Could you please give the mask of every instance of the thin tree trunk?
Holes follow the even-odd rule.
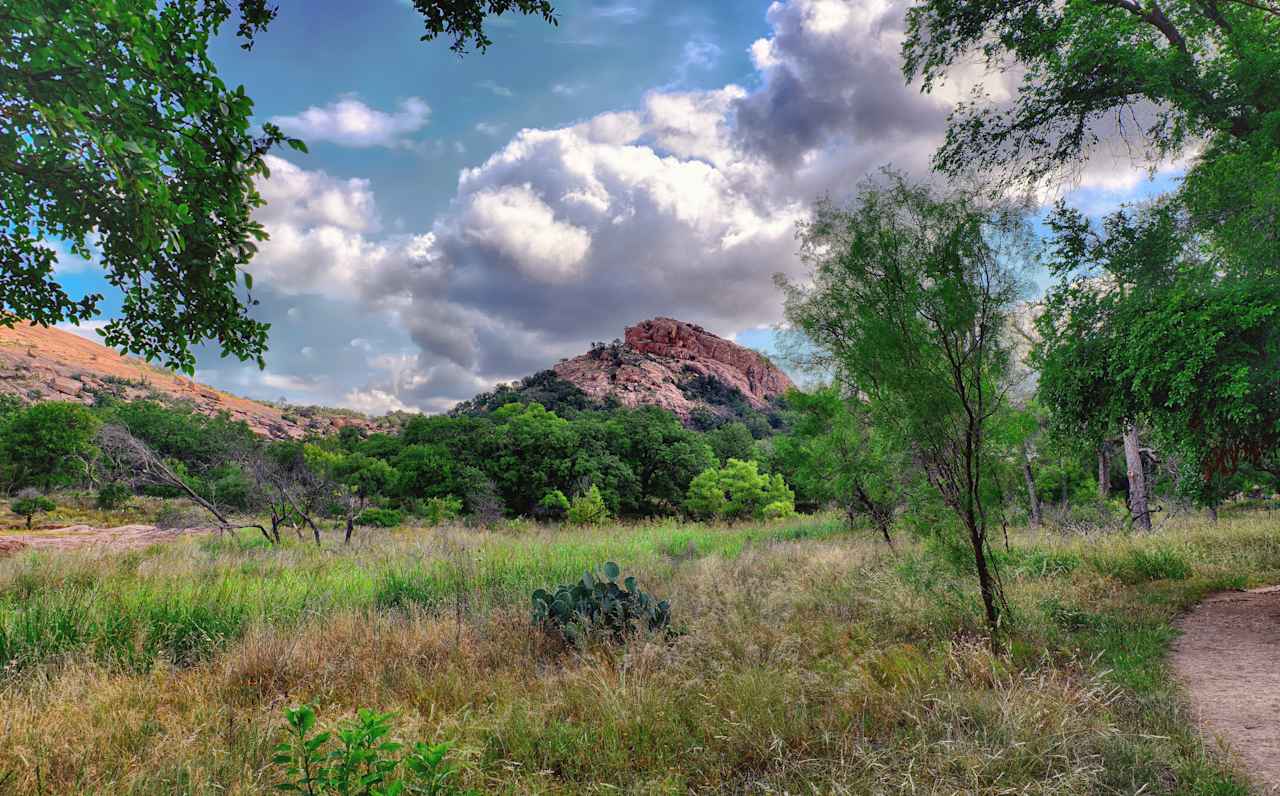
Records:
[[[1152,526],[1149,508],[1146,475],[1140,449],[1140,443],[1136,426],[1131,424],[1125,428],[1123,439],[1129,488],[1129,507],[1135,526],[1150,532]]]
[[[986,559],[984,534],[979,530],[975,521],[971,517],[968,521],[970,539],[975,555],[975,561],[984,608],[985,616],[989,631],[992,653],[999,653],[1002,647],[999,635],[999,610],[997,602],[995,584]]]
[[[886,508],[872,500],[860,485],[856,489],[856,499],[871,518],[890,550],[896,553],[896,549],[891,536],[890,528],[892,524],[892,508]],[[854,524],[855,508],[851,505],[847,510],[847,515],[850,526]]]
[[[1100,501],[1107,501],[1110,497],[1110,450],[1107,442],[1103,441],[1099,447],[1098,452],[1098,493]]]
[[[1060,459],[1060,469],[1062,473],[1062,480],[1060,494],[1060,504],[1064,510],[1068,507],[1069,482],[1067,472],[1067,468],[1064,463]]]
[[[1022,447],[1022,469],[1028,493],[1030,512],[1030,523],[1032,527],[1039,527],[1042,523],[1042,510],[1031,465],[1030,454],[1025,442]]]
[[[884,540],[891,551],[896,553],[896,549],[889,530],[890,524],[888,520],[877,515],[876,524],[881,533]]]

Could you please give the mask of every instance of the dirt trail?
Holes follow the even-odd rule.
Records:
[[[85,525],[76,525],[54,530],[15,534],[0,534],[0,556],[30,549],[44,549],[63,550],[87,547],[98,547],[114,549],[136,548],[174,540],[184,535],[216,533],[216,529],[204,528],[172,529],[160,529],[152,525],[127,525],[114,528],[97,528]]]
[[[1183,635],[1174,645],[1172,661],[1175,670],[1190,692],[1193,711],[1211,743],[1218,738],[1225,743],[1263,794],[1280,796],[1280,586],[1251,591],[1220,594],[1209,598],[1180,622]]]

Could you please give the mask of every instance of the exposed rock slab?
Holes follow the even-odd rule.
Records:
[[[733,390],[737,390],[751,407],[758,410],[769,410],[772,401],[793,386],[789,377],[759,353],[716,335],[697,325],[669,318],[659,317],[628,327],[620,344],[597,348],[588,353],[560,363],[553,369],[559,377],[575,385],[595,401],[614,399],[624,406],[657,405],[687,419],[697,408],[711,408],[687,387],[700,377],[711,377]]]

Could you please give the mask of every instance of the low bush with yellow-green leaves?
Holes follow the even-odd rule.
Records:
[[[723,467],[707,469],[693,479],[687,493],[684,506],[687,514],[700,519],[723,519],[731,521],[749,519],[778,519],[795,514],[794,494],[780,474],[760,473],[758,462],[729,459]]]

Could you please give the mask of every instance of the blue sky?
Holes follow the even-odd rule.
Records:
[[[692,321],[756,347],[769,349],[782,306],[772,276],[800,274],[793,229],[814,197],[848,192],[864,175],[885,164],[923,175],[953,100],[983,75],[965,74],[932,97],[904,84],[897,68],[903,5],[899,0],[733,0],[558,2],[558,28],[533,19],[503,18],[490,22],[491,50],[459,58],[443,41],[420,42],[421,20],[405,0],[281,0],[279,17],[248,53],[228,34],[212,52],[226,82],[246,86],[260,121],[271,120],[309,143],[310,155],[278,153],[262,190],[269,203],[260,216],[273,237],[252,265],[260,317],[274,324],[266,371],[200,352],[198,378],[249,397],[349,406],[376,413],[392,409],[442,410],[499,381],[515,379],[582,351],[590,341],[620,337],[625,326],[660,313]],[[1083,170],[1070,198],[1095,213],[1169,185],[1167,173],[1152,184],[1120,157],[1103,158]],[[72,286],[87,290],[101,283],[90,266],[65,274]],[[1006,78],[987,77],[998,94]]]

